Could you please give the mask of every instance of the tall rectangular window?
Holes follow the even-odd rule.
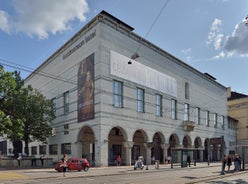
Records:
[[[205,116],[206,123],[206,126],[209,126],[209,111],[206,110],[205,113],[206,118]]]
[[[185,103],[184,106],[184,121],[188,121],[189,119],[189,104]]]
[[[174,99],[172,99],[171,102],[171,118],[173,119],[177,119],[177,101]]]
[[[195,116],[196,120],[195,118],[196,124],[200,124],[200,108],[198,107],[196,107]]]
[[[189,83],[187,82],[185,82],[185,99],[189,99]]]
[[[64,100],[64,114],[68,114],[69,112],[69,91],[68,91],[63,94]]]
[[[215,112],[214,117],[214,126],[216,129],[218,125],[217,122],[217,114]]]
[[[119,108],[123,107],[123,83],[118,81],[113,81],[113,106],[116,107],[121,107]]]
[[[64,134],[69,134],[69,124],[65,124],[64,127]]]
[[[225,128],[225,123],[224,116],[221,116],[221,124],[223,131]]]
[[[155,111],[156,115],[157,116],[162,116],[162,95],[156,94],[156,113]]]
[[[65,144],[61,144],[61,153],[64,154],[71,154],[71,143],[63,143]]]
[[[57,155],[57,144],[51,144],[53,145],[49,145],[49,154],[52,155]]]
[[[144,112],[144,90],[140,88],[137,88],[137,112]]]
[[[31,149],[31,154],[33,155],[37,155],[37,146],[32,146]]]
[[[40,145],[39,148],[39,154],[41,155],[42,154],[46,154],[46,145]]]

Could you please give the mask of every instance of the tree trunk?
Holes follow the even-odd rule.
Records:
[[[25,152],[27,155],[28,157],[29,155],[29,150],[28,143],[29,145],[28,141],[25,140],[24,143],[25,141],[25,147],[24,148]]]

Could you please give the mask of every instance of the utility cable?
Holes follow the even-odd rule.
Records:
[[[165,2],[158,14],[155,19],[151,25],[149,29],[145,35],[144,39],[145,38],[146,39],[149,34],[157,21],[165,8],[167,5],[169,1],[170,0],[165,0]],[[138,48],[135,53],[137,53],[138,52],[142,45],[140,44]]]

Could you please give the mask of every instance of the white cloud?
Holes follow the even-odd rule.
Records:
[[[217,50],[221,47],[222,43],[222,39],[224,35],[221,33],[222,27],[222,20],[218,19],[215,19],[212,24],[210,28],[210,31],[209,31],[207,43],[208,45],[213,44],[216,50]]]
[[[8,14],[5,12],[0,10],[0,29],[3,31],[8,33],[9,31],[8,18]]]
[[[248,28],[245,24],[245,22],[241,22],[240,24],[236,25],[236,26],[232,34],[232,35],[226,37],[226,38],[223,49],[224,48],[227,52],[234,52],[241,55],[242,56],[248,56]]]
[[[214,39],[214,44],[215,50],[217,50],[221,48],[223,43],[223,39],[224,35],[222,34],[217,34],[215,38]]]
[[[245,24],[245,20],[242,21],[242,22],[235,26],[234,30],[232,34],[225,37],[221,32],[222,21],[216,18],[213,22],[208,35],[208,39],[206,43],[209,45],[213,45],[215,49],[216,50],[220,50],[220,54],[219,52],[214,58],[217,59],[227,57],[231,57],[235,55],[238,55],[242,57],[248,57],[248,28]]]
[[[15,20],[13,21],[10,26],[10,22],[6,22],[5,25],[7,26],[4,30],[1,26],[0,28],[4,31],[8,30],[11,25],[12,31],[22,32],[30,36],[37,36],[42,39],[48,37],[50,33],[55,34],[58,32],[63,31],[70,29],[70,23],[74,20],[85,21],[86,18],[84,14],[88,11],[88,5],[86,0],[30,0],[14,0],[14,5],[16,12],[17,17],[11,17]]]
[[[224,52],[223,51],[221,52],[217,55],[213,58],[215,59],[217,59],[224,58],[226,56]]]

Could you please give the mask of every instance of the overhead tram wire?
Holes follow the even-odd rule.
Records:
[[[35,69],[22,65],[15,63],[5,59],[0,58],[0,65],[1,65],[16,69],[30,73],[34,73],[42,76],[57,80],[64,82],[70,83],[72,84],[76,84],[76,82],[68,79],[62,79],[61,77],[47,73],[35,70]],[[146,38],[151,31],[153,27],[157,21],[163,11],[167,5],[169,1],[170,0],[165,0],[165,2],[156,18],[155,19],[149,29],[144,38]],[[136,51],[136,53],[137,53],[141,46],[141,43]],[[3,62],[5,63],[2,63]]]
[[[158,14],[157,16],[151,25],[144,38],[146,39],[149,34],[157,21],[162,13],[166,7],[169,1],[170,0],[165,0],[165,2]],[[140,49],[142,45],[140,42],[139,46],[136,51],[135,54],[137,54],[137,53]]]
[[[58,80],[64,82],[65,82],[73,84],[77,84],[76,82],[68,79],[64,79],[58,76],[54,75],[44,72],[38,71],[32,68],[22,65],[15,63],[5,59],[1,59],[0,57],[0,65],[6,66],[12,68],[16,69],[30,73],[34,73],[48,78]]]

